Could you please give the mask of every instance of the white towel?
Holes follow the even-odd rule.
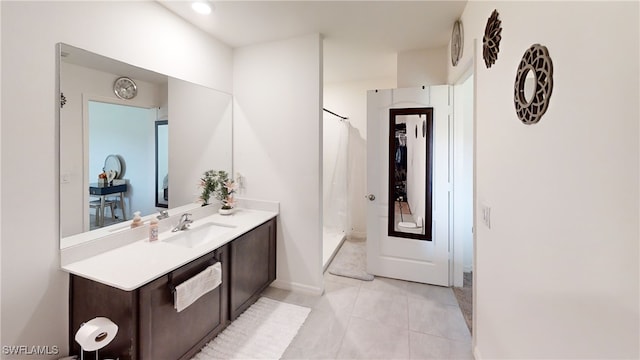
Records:
[[[222,274],[221,263],[219,261],[198,274],[175,287],[174,298],[174,307],[178,313],[180,312],[192,304],[202,296],[218,287],[222,282]]]

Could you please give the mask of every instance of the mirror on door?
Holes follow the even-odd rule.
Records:
[[[432,209],[432,186],[433,118],[432,113],[434,108],[402,108],[400,109],[390,109],[389,124],[389,174],[388,178],[389,190],[389,198],[388,235],[391,236],[431,241]]]
[[[155,172],[156,176],[155,189],[155,206],[159,208],[168,208],[169,193],[168,182],[168,158],[169,154],[168,147],[168,120],[160,120],[155,122]]]

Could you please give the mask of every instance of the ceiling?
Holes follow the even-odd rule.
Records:
[[[191,1],[180,1],[156,0],[162,5],[194,25],[234,48],[265,42],[279,40],[320,32],[324,38],[324,82],[331,82],[394,76],[396,72],[396,53],[403,51],[443,47],[448,44],[453,23],[462,13],[467,1],[255,1],[212,1],[214,11],[208,15],[197,14],[191,8]]]

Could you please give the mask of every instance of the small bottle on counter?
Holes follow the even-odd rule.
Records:
[[[135,228],[141,226],[142,224],[142,220],[140,216],[140,211],[135,211],[134,214],[133,220],[131,224],[131,228]]]
[[[158,239],[158,220],[154,218],[150,220],[149,231],[149,242],[157,241]]]

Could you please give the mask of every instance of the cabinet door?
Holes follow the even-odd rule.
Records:
[[[227,325],[228,317],[227,290],[227,282],[228,274],[226,247],[225,246],[166,275],[146,285],[140,289],[140,301],[139,305],[140,321],[140,358],[152,360],[163,359],[186,359],[198,352],[200,348],[210,340]],[[172,286],[178,285],[199,273],[215,262],[215,258],[221,261],[223,272],[223,283],[217,288],[201,297],[195,302],[181,312],[177,312],[174,308],[174,297],[172,291]]]
[[[260,294],[275,278],[276,225],[275,218],[254,229],[231,242],[230,247],[230,272],[231,276],[230,283],[230,316],[232,321],[257,300]]]
[[[107,317],[118,325],[118,331],[115,338],[106,346],[100,350],[100,356],[107,358],[118,358],[122,360],[131,360],[136,359],[137,351],[137,334],[138,302],[137,291],[125,291],[71,274],[70,279],[69,346],[71,354],[80,354],[80,346],[75,340],[75,334],[83,323],[97,317]]]

